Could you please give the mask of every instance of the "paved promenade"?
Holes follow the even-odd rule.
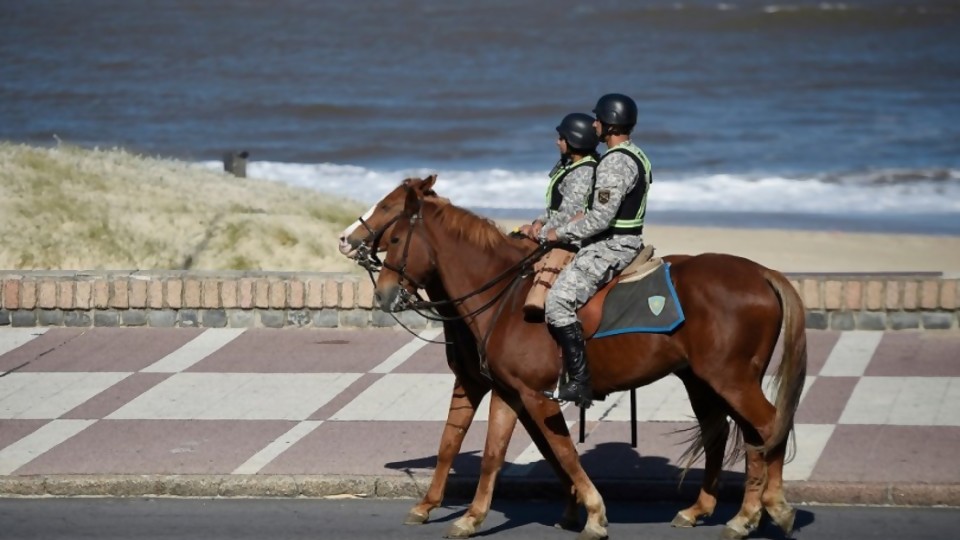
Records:
[[[100,328],[0,328],[0,495],[242,495],[317,496],[350,493],[369,496],[416,496],[431,474],[453,382],[440,345],[428,344],[399,329],[328,330]],[[795,501],[960,505],[960,332],[809,331],[809,375],[797,419],[797,458],[785,468],[789,496]],[[659,497],[677,493],[678,461],[693,416],[680,382],[671,377],[638,391],[639,448],[630,447],[629,393],[616,394],[587,411],[586,440],[579,447],[585,468],[604,493],[641,496],[645,486],[660,485]],[[556,482],[526,433],[519,427],[511,442],[502,484],[548,489]],[[469,493],[478,473],[487,415],[485,403],[454,466],[453,492]],[[724,474],[724,491],[739,493],[743,464],[737,464]],[[703,468],[699,463],[685,479],[685,493],[697,485]],[[577,408],[570,406],[564,412],[574,434],[579,430]],[[426,329],[421,336],[442,339],[439,329]]]

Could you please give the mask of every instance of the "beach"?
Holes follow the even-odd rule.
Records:
[[[865,274],[869,273],[960,272],[960,236],[944,236],[901,234],[883,234],[773,229],[696,227],[648,225],[645,230],[644,240],[655,247],[657,255],[682,254],[696,254],[708,252],[730,253],[751,259],[771,268],[790,273],[819,273],[828,272]],[[498,221],[505,230],[511,230],[522,222],[514,220]]]

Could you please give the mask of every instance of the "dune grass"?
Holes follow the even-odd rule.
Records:
[[[337,251],[337,234],[365,210],[359,203],[272,181],[260,179],[243,179],[183,162],[134,155],[123,150],[88,150],[62,144],[54,149],[0,142],[0,270],[135,270],[162,269],[300,271],[359,271]]]

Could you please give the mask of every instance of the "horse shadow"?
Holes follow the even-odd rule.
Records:
[[[666,527],[679,511],[696,501],[704,473],[703,468],[691,467],[684,476],[683,469],[674,465],[665,457],[641,454],[626,442],[607,442],[588,449],[580,455],[581,463],[603,496],[613,500],[607,503],[607,517],[611,523],[661,523]],[[484,536],[530,524],[554,526],[562,511],[562,490],[558,480],[555,490],[542,490],[519,499],[515,491],[519,486],[513,478],[500,473],[491,509],[503,515],[505,519],[501,524],[478,531],[476,536]],[[462,452],[455,458],[444,505],[450,512],[431,516],[430,523],[447,523],[457,519],[467,510],[454,507],[469,504],[480,474],[481,453],[477,451]],[[741,502],[745,477],[743,473],[725,469],[721,476],[718,508],[713,515],[702,520],[697,526],[721,527],[735,515]],[[385,468],[420,474],[436,467],[437,455],[386,463]],[[764,516],[760,526],[750,537],[780,540],[791,539]],[[543,481],[556,478],[547,462],[541,461],[531,466],[525,477],[540,481],[541,486],[550,484]],[[797,509],[794,534],[814,522],[814,514],[806,509]],[[622,481],[624,477],[653,482],[653,491],[646,482],[642,493],[629,491],[642,489]],[[586,517],[581,508],[581,520]]]

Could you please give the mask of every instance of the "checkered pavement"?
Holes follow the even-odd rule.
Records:
[[[314,329],[6,328],[0,329],[0,476],[129,474],[146,475],[348,475],[381,476],[430,475],[453,384],[441,345],[429,344],[397,329]],[[808,331],[808,379],[797,417],[796,458],[784,471],[788,481],[960,484],[956,453],[960,448],[960,332],[922,332]],[[593,478],[677,479],[680,456],[693,415],[681,383],[671,377],[638,390],[639,446],[630,448],[629,393],[617,394],[587,410],[586,439],[579,447],[585,468]],[[511,442],[504,474],[517,477],[553,477],[525,432],[518,428]],[[484,403],[454,465],[456,475],[478,475],[487,415]],[[579,415],[572,405],[564,411],[575,434]],[[742,478],[742,465],[725,472],[725,478]],[[426,340],[442,337],[438,328],[421,332]],[[687,476],[696,482],[700,464]]]

